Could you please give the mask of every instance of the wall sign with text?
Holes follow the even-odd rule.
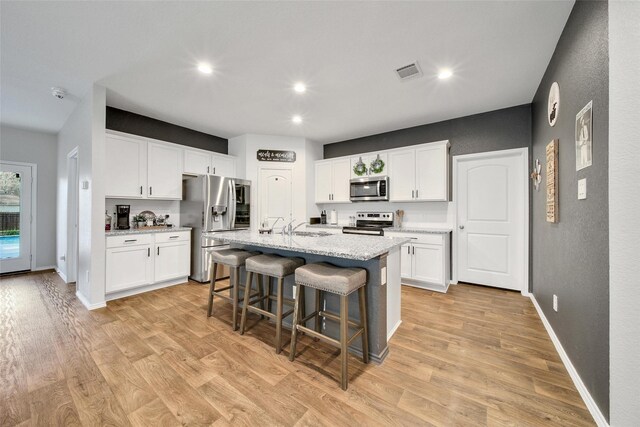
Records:
[[[296,151],[276,150],[261,149],[257,151],[257,161],[278,162],[296,162]]]

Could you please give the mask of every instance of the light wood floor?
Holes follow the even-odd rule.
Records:
[[[216,304],[217,317],[206,319],[206,286],[189,283],[113,302],[105,309],[89,312],[74,298],[75,287],[66,285],[52,272],[0,279],[0,425],[150,425],[372,425],[518,425],[594,425],[591,418],[567,374],[530,301],[516,293],[468,285],[453,286],[446,295],[404,287],[402,297],[404,322],[390,343],[390,355],[382,366],[364,365],[354,357],[350,360],[351,381],[347,393],[338,386],[339,360],[334,349],[304,337],[295,363],[287,361],[288,349],[277,357],[272,348],[273,327],[252,315],[252,329],[243,337],[229,330],[230,311],[224,303]]]

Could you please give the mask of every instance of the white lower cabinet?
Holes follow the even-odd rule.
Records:
[[[189,241],[177,241],[172,242],[156,244],[156,257],[154,271],[154,281],[159,282],[176,278],[189,276],[190,272],[190,245]]]
[[[179,231],[174,233],[170,232],[143,234],[135,234],[120,236],[107,236],[106,255],[106,294],[110,294],[187,277],[190,273],[190,231]]]
[[[450,280],[450,233],[434,234],[387,232],[385,236],[393,237],[412,238],[411,242],[401,246],[401,275],[403,284],[443,292],[447,291]]]

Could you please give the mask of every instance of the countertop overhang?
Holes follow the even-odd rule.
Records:
[[[378,257],[405,243],[410,242],[408,238],[395,238],[380,236],[372,236],[341,234],[332,234],[320,237],[273,234],[260,234],[256,231],[241,231],[220,233],[215,235],[216,239],[229,243],[285,250],[302,253],[365,261]],[[203,233],[205,237],[209,233]]]

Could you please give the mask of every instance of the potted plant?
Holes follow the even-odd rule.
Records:
[[[133,221],[136,225],[137,228],[140,228],[145,226],[146,224],[146,218],[142,215],[138,214],[133,216]]]

